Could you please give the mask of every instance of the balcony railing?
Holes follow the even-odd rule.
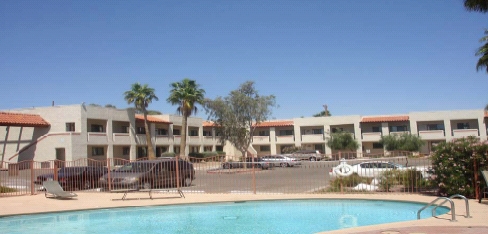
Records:
[[[396,132],[391,132],[388,134],[393,135],[401,135],[407,133],[408,134],[411,132],[407,131],[394,131]]]
[[[136,143],[140,145],[147,145],[146,135],[144,134],[137,134],[136,137]]]
[[[122,144],[126,145],[131,143],[130,134],[128,133],[113,133],[113,142],[116,144]]]
[[[268,136],[253,136],[253,144],[269,144],[270,142],[270,137]]]
[[[200,142],[200,137],[198,136],[188,136],[187,138],[187,142],[195,144],[200,144],[201,140]]]
[[[362,140],[365,141],[375,141],[375,142],[380,140],[382,135],[382,133],[380,132],[364,132],[366,133],[362,133]]]
[[[107,137],[107,133],[103,132],[88,132],[88,140],[87,138],[88,143],[93,144],[107,144],[108,140]]]
[[[156,144],[170,144],[172,142],[172,138],[168,137],[170,136],[164,135],[157,135],[156,138]]]
[[[457,138],[461,138],[471,136],[477,137],[479,136],[479,132],[478,129],[456,129],[452,130],[453,137]]]
[[[284,135],[282,136],[276,136],[276,143],[294,143],[295,141],[295,139],[293,135]]]
[[[445,139],[445,135],[444,130],[425,130],[423,131],[418,131],[420,137],[424,140],[444,139]]]
[[[304,143],[320,142],[324,142],[325,139],[323,134],[309,134],[305,135],[301,135],[302,141]]]

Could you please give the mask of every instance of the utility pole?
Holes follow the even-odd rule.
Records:
[[[325,111],[324,116],[328,116],[328,107],[325,103],[325,105],[323,105]]]

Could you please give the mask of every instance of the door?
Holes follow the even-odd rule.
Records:
[[[57,163],[57,168],[60,168],[65,166],[65,160],[66,162],[65,153],[65,148],[55,148],[56,154],[56,159],[55,163]]]

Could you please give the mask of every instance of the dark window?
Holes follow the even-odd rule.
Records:
[[[218,151],[222,152],[223,150],[223,146],[216,146],[216,151]]]
[[[390,128],[390,132],[395,132],[408,131],[407,126],[403,125],[404,126],[392,126],[388,127]]]
[[[323,134],[323,129],[312,129],[312,133],[315,134]]]
[[[190,130],[190,131],[189,135],[192,136],[198,136],[198,130]]]
[[[457,123],[457,129],[469,129],[470,127],[469,128],[469,123]]]
[[[178,129],[173,129],[173,135],[181,135],[180,130]]]
[[[104,132],[103,126],[101,125],[96,124],[92,124],[91,127],[91,132]]]
[[[212,132],[209,130],[210,131],[205,131],[204,129],[203,134],[203,136],[212,136]]]
[[[269,131],[265,130],[260,131],[258,132],[258,136],[269,136],[270,132],[269,134]]]
[[[427,130],[444,130],[444,124],[428,124],[427,126]]]
[[[291,135],[293,135],[293,130],[281,130],[279,131],[280,135],[280,136]]]
[[[130,155],[130,147],[123,147],[123,153],[121,154],[126,155]]]
[[[146,134],[145,127],[137,127],[136,129],[136,133],[139,134]]]
[[[270,150],[270,146],[260,146],[260,151],[263,152],[269,152]]]
[[[377,142],[373,143],[373,149],[382,149],[383,148],[383,144],[379,143],[375,143]]]
[[[379,126],[373,126],[372,128],[372,132],[381,132],[381,130]]]
[[[75,130],[75,123],[73,122],[69,122],[71,123],[66,123],[66,131],[69,132],[74,132]]]
[[[129,133],[129,126],[121,126],[121,133]]]
[[[92,147],[92,156],[103,156],[104,154],[104,148],[102,147]]]
[[[156,129],[156,134],[162,136],[168,135],[167,134],[167,130],[165,129]]]

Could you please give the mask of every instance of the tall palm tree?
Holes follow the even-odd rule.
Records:
[[[144,119],[144,124],[146,136],[147,145],[148,149],[148,159],[154,159],[156,158],[154,150],[151,139],[151,135],[147,119],[147,113],[148,115],[147,107],[153,100],[157,101],[158,99],[154,92],[154,89],[147,86],[147,84],[142,85],[139,83],[134,83],[129,91],[124,92],[124,98],[128,104],[135,103],[135,108],[143,113]]]
[[[488,11],[488,0],[465,0],[464,3],[465,8],[469,11],[474,11],[483,12],[483,13]]]
[[[486,69],[486,70],[488,74],[488,30],[485,30],[485,36],[480,39],[480,42],[484,42],[485,43],[483,46],[479,47],[477,53],[476,51],[476,56],[481,56],[478,61],[476,67],[477,71]]]
[[[203,104],[205,91],[199,88],[199,85],[193,80],[186,78],[179,82],[175,82],[171,84],[172,90],[170,91],[170,95],[167,99],[167,102],[173,105],[177,105],[177,112],[182,115],[182,129],[181,133],[180,154],[184,157],[188,156],[185,151],[186,147],[187,125],[187,120],[189,116],[196,113],[198,109],[195,104]]]

